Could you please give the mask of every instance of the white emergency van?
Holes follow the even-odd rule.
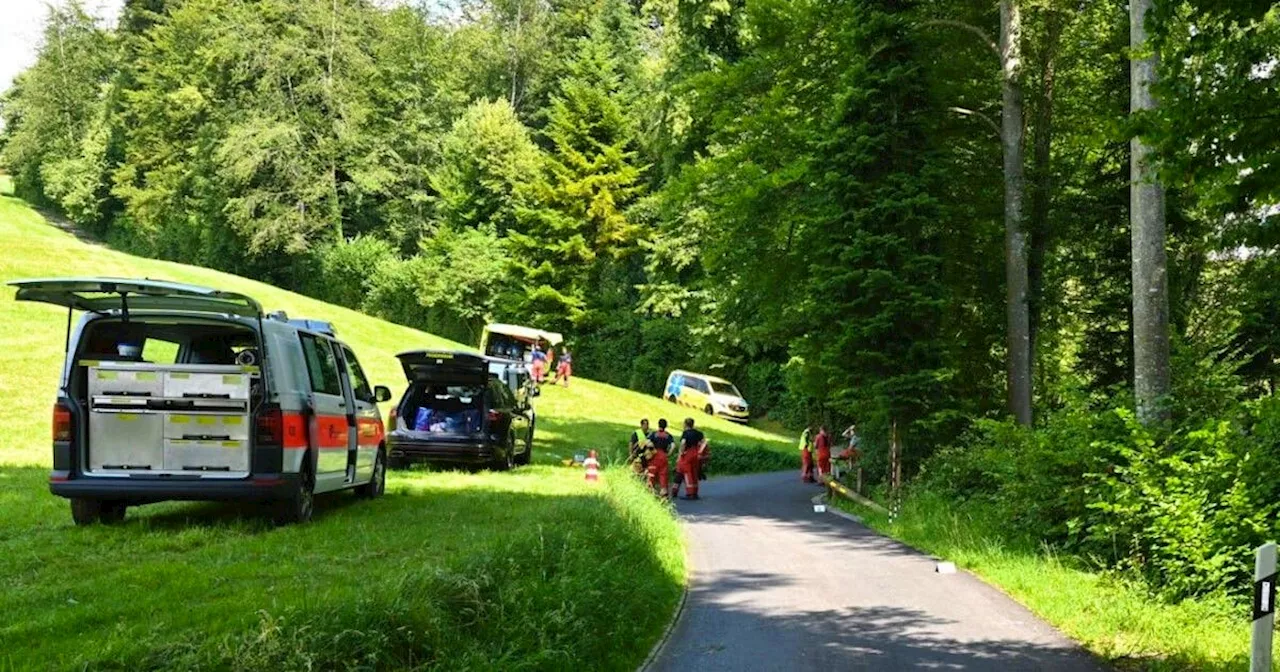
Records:
[[[94,278],[52,278],[14,281],[16,300],[43,302],[67,307],[66,357],[52,414],[53,444],[52,494],[68,498],[76,524],[122,521],[129,506],[169,500],[244,500],[270,503],[279,522],[305,522],[312,517],[314,494],[350,488],[369,498],[383,494],[386,464],[383,423],[376,403],[391,398],[388,387],[371,386],[351,348],[337,339],[330,324],[312,320],[291,320],[283,313],[264,315],[260,304],[246,295],[191,285],[146,279]]]

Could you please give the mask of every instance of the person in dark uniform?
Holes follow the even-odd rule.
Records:
[[[684,422],[684,429],[680,442],[680,453],[676,468],[677,472],[682,478],[677,478],[672,490],[672,498],[679,494],[680,485],[682,479],[686,492],[685,499],[692,500],[699,499],[699,475],[701,464],[701,452],[705,445],[705,435],[695,428],[695,421],[691,418],[687,418]]]

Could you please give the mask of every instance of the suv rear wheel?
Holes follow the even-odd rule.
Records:
[[[118,523],[124,520],[127,508],[126,504],[119,502],[107,501],[95,499],[73,498],[70,502],[73,520],[77,526],[84,526],[98,523],[109,524]]]
[[[385,450],[379,449],[376,455],[372,477],[369,483],[356,487],[356,493],[358,497],[369,499],[380,497],[385,491],[386,465]]]
[[[274,518],[276,523],[281,525],[305,523],[311,520],[314,508],[314,494],[315,480],[314,473],[311,463],[310,454],[303,457],[302,469],[299,475],[298,488],[286,499],[277,503],[277,510]]]
[[[497,471],[509,471],[514,469],[517,463],[517,459],[515,453],[515,438],[513,433],[508,435],[504,450],[504,454],[495,465]]]

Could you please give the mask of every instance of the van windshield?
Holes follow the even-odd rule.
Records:
[[[710,383],[714,393],[739,397],[743,396],[732,383],[712,381]]]

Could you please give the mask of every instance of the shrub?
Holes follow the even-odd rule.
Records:
[[[390,243],[382,239],[366,236],[357,237],[320,248],[315,255],[318,261],[318,276],[306,283],[309,293],[324,300],[350,308],[359,309],[372,288],[378,267],[386,260],[395,258],[395,253]]]

